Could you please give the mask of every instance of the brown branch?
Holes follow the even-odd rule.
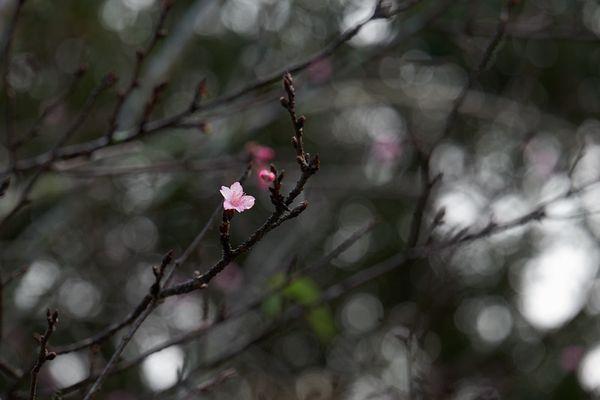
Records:
[[[322,292],[318,304],[330,302],[340,297],[349,291],[358,287],[404,265],[407,261],[417,258],[426,257],[429,253],[422,247],[418,249],[410,249],[406,252],[395,255],[383,261],[366,268],[337,283],[330,286]],[[294,305],[281,315],[277,321],[236,349],[229,349],[216,359],[211,361],[209,365],[201,365],[195,370],[210,368],[238,355],[244,350],[268,337],[280,327],[303,315],[306,309],[299,305]],[[486,237],[543,218],[543,214],[538,209],[502,226],[497,226],[491,229],[488,228],[456,240],[445,243],[443,247],[449,247]],[[191,374],[186,378],[190,379]]]
[[[371,221],[348,237],[348,238],[343,241],[330,252],[325,256],[314,264],[308,271],[313,270],[319,270],[324,267],[328,265],[333,259],[337,257],[352,246],[360,239],[372,230],[374,229],[378,222],[376,221]],[[291,275],[292,280],[294,276],[298,276],[299,272],[307,272],[307,270],[303,270],[295,273]]]
[[[44,363],[47,361],[53,360],[56,356],[56,352],[49,352],[47,348],[48,342],[58,323],[58,311],[51,312],[48,308],[47,313],[47,327],[45,333],[38,338],[40,349],[38,357],[31,371],[31,381],[29,399],[32,400],[37,400],[37,387],[38,375]]]
[[[2,359],[0,359],[0,372],[4,374],[4,375],[8,377],[16,380],[20,379],[23,374],[23,373],[20,369],[16,368],[11,365],[6,361]]]
[[[116,103],[109,122],[109,130],[105,136],[107,143],[112,143],[116,132],[118,128],[118,119],[126,102],[130,98],[133,91],[139,87],[139,82],[143,65],[148,56],[156,46],[160,39],[164,38],[166,34],[164,27],[168,14],[171,9],[173,4],[173,0],[163,0],[161,4],[161,10],[150,41],[145,49],[139,49],[136,53],[136,59],[131,78],[127,86],[124,91],[118,94]]]
[[[59,150],[77,131],[85,121],[91,112],[98,98],[104,91],[115,83],[115,78],[113,74],[109,74],[102,79],[97,87],[93,89],[75,120],[66,130],[50,152],[50,159],[45,163],[37,166],[37,169],[21,193],[17,202],[13,207],[0,221],[0,229],[15,215],[23,208],[27,206],[30,202],[29,195],[33,189],[38,179],[42,176],[44,171],[57,159]]]
[[[110,326],[97,334],[70,344],[55,348],[55,352],[60,355],[84,349],[96,345],[100,344],[137,319],[151,303],[152,297],[148,293],[129,315],[121,321]],[[208,231],[221,207],[221,205],[219,205],[200,231],[184,251],[173,263],[173,267],[164,280],[164,286],[168,287],[175,271],[183,264],[184,264],[198,246]],[[250,170],[248,166],[238,181],[244,182]]]
[[[152,312],[156,306],[161,288],[161,282],[164,276],[166,267],[172,263],[173,252],[171,249],[163,258],[159,266],[153,268],[153,272],[156,280],[150,289],[151,302],[147,308],[137,318],[126,335],[124,336],[101,373],[97,378],[85,396],[83,400],[91,400],[99,389],[110,371],[120,357],[125,348],[145,320]]]
[[[231,256],[232,248],[230,240],[230,232],[231,220],[234,215],[235,210],[223,210],[222,217],[222,222],[219,228],[220,236],[220,240],[222,248],[222,259],[229,259]]]
[[[207,381],[198,386],[194,388],[191,392],[194,396],[200,396],[205,395],[217,386],[224,382],[237,376],[237,370],[229,368],[225,370],[218,373]],[[192,398],[198,398],[194,397]]]
[[[14,40],[16,27],[19,19],[21,15],[25,0],[17,0],[15,6],[14,10],[2,39],[3,39],[1,54],[2,65],[0,65],[2,72],[3,95],[5,99],[5,127],[6,143],[9,154],[11,169],[15,162],[15,152],[13,144],[14,136],[14,117],[13,113],[14,103],[14,93],[10,85],[9,78],[11,63],[11,55],[12,45]]]
[[[496,27],[496,30],[485,49],[475,69],[471,70],[468,75],[467,82],[463,87],[459,95],[454,102],[452,108],[445,121],[442,132],[437,141],[439,143],[450,135],[456,123],[460,107],[463,105],[469,91],[482,74],[488,67],[495,53],[505,34],[507,25],[510,19],[512,10],[516,3],[514,0],[506,0],[500,14],[499,20]]]
[[[581,26],[569,25],[558,26],[550,21],[546,21],[546,24],[540,23],[536,23],[535,16],[528,20],[515,22],[507,24],[504,35],[514,39],[544,41],[562,41],[587,42],[591,43],[598,42],[600,39],[597,35]],[[493,37],[496,33],[496,27],[489,24],[470,24],[468,33],[454,24],[441,22],[433,25],[432,28],[443,33],[454,35],[462,35],[467,34],[471,37]],[[546,28],[551,27],[551,29]]]
[[[142,300],[130,314],[120,322],[112,324],[112,325],[100,332],[94,335],[71,344],[57,347],[55,348],[55,352],[60,355],[84,349],[103,342],[107,339],[111,337],[117,332],[137,319],[144,311],[148,306],[152,300],[150,295],[146,295]]]
[[[161,298],[188,293],[195,290],[205,288],[208,283],[232,261],[242,254],[248,251],[269,232],[287,220],[295,218],[307,208],[308,203],[304,202],[288,212],[274,199],[275,209],[263,224],[257,229],[241,244],[231,250],[228,241],[228,226],[222,225],[221,234],[221,240],[224,250],[222,257],[214,264],[205,273],[162,291]],[[318,156],[311,158],[305,153],[302,139],[305,116],[297,117],[295,107],[295,91],[291,75],[287,73],[283,75],[284,89],[289,97],[281,101],[283,107],[287,109],[291,117],[295,133],[292,142],[296,150],[297,158],[302,173],[295,186],[286,198],[285,202],[288,206],[302,192],[307,181],[319,168]],[[275,188],[281,183],[279,176],[274,183],[273,190],[279,191]],[[224,212],[224,223],[226,222]]]
[[[409,248],[416,246],[419,241],[421,234],[421,229],[424,223],[425,212],[429,204],[431,193],[434,187],[441,179],[443,175],[439,174],[435,177],[430,177],[430,170],[431,156],[432,152],[427,152],[423,150],[416,135],[412,129],[409,129],[409,135],[417,154],[418,166],[420,171],[422,188],[413,213],[407,244]]]
[[[303,134],[304,136],[304,126],[306,119],[303,115],[297,117],[296,110],[296,101],[295,90],[293,83],[292,76],[288,73],[286,73],[283,80],[284,88],[288,98],[280,97],[280,104],[288,111],[295,133],[292,139],[292,144],[296,152],[296,160],[300,167],[302,174],[296,185],[285,200],[285,203],[288,207],[302,191],[307,180],[319,170],[319,159],[318,154],[311,158],[309,154],[304,151]]]
[[[159,268],[155,269],[155,282],[150,292],[131,315],[123,322],[116,325],[96,337],[103,339],[110,336],[120,328],[133,322],[131,329],[120,344],[101,374],[97,378],[92,387],[88,392],[85,399],[89,399],[99,388],[120,355],[139,327],[155,307],[159,299],[187,293],[197,289],[205,288],[210,281],[238,256],[250,250],[264,235],[284,222],[297,217],[307,208],[307,203],[303,202],[288,212],[282,207],[276,207],[265,223],[249,236],[247,240],[233,250],[229,238],[230,222],[233,215],[228,211],[223,211],[223,220],[220,230],[221,241],[223,249],[222,257],[205,273],[180,284],[161,290],[161,283],[165,269],[171,261],[170,256],[166,265],[161,264]],[[62,352],[71,351],[97,343],[96,338],[88,339],[83,343],[80,342],[70,346],[66,349],[61,349]],[[293,92],[293,83],[290,75],[285,75],[284,80],[287,90]],[[303,147],[297,158],[307,160],[309,156],[304,152]],[[316,172],[319,163],[311,164],[309,168],[315,168],[308,177]],[[249,171],[248,166],[242,179],[246,177]],[[281,184],[279,179],[274,185]],[[295,138],[302,138],[296,133]],[[193,244],[198,243],[195,239]],[[305,177],[304,182],[309,178]]]
[[[291,64],[279,71],[273,73],[268,76],[231,93],[224,95],[202,105],[195,107],[191,106],[180,112],[164,118],[148,122],[142,132],[130,132],[131,134],[123,139],[118,141],[109,140],[106,134],[96,139],[62,148],[57,153],[57,157],[53,160],[48,152],[29,158],[18,161],[14,167],[14,171],[27,171],[48,163],[52,163],[56,161],[90,156],[94,153],[107,147],[127,143],[153,135],[167,129],[175,127],[197,112],[204,112],[234,103],[246,96],[273,84],[279,81],[284,73],[292,74],[302,72],[314,63],[329,57],[346,43],[357,35],[366,24],[373,20],[381,17],[374,14],[344,32],[320,51],[300,62]],[[411,6],[418,3],[411,1]],[[8,172],[4,171],[0,176]]]
[[[204,322],[201,326],[187,333],[177,336],[142,353],[130,360],[121,363],[110,371],[110,375],[116,374],[140,364],[149,356],[174,345],[181,345],[202,338],[210,332],[225,324],[231,322],[234,318],[238,318],[249,312],[260,309],[266,299],[278,293],[289,284],[301,277],[314,271],[318,271],[329,264],[331,260],[346,250],[374,228],[375,223],[371,222],[364,227],[358,230],[348,238],[314,263],[298,270],[288,276],[286,283],[282,286],[265,291],[262,295],[218,321],[211,323]],[[60,390],[60,395],[65,395],[74,391],[78,390],[92,382],[98,376],[91,376],[75,384]]]
[[[13,281],[21,276],[27,271],[27,267],[23,267],[16,270],[9,274],[8,274],[6,278],[2,277],[2,273],[0,271],[0,346],[3,342],[4,324],[4,289]]]
[[[428,257],[432,254],[438,254],[442,250],[446,250],[464,244],[492,236],[548,217],[545,211],[547,206],[561,200],[575,195],[595,185],[600,183],[600,178],[585,184],[574,190],[570,190],[540,204],[531,211],[518,218],[501,225],[491,224],[469,234],[467,229],[463,235],[454,237],[438,243],[430,243],[412,248],[366,268],[335,284],[326,289],[322,297],[322,301],[330,301],[335,299],[350,290],[379,277],[405,264],[409,260]],[[227,318],[212,325],[204,325],[193,331],[172,339],[141,354],[134,359],[126,362],[114,369],[111,373],[117,373],[137,365],[152,354],[174,345],[186,343],[198,339],[206,334],[214,328],[261,306],[265,299],[279,292],[282,288],[274,288],[247,305],[231,314]],[[312,270],[317,270],[324,266],[330,260],[353,244],[371,229],[371,223],[368,226],[358,231],[328,254],[311,266],[297,272],[294,276],[299,276]],[[64,388],[60,393],[64,394],[69,393],[82,387],[91,382],[91,377],[68,388]],[[296,309],[295,314],[302,310]]]
[[[8,213],[3,216],[0,220],[0,229],[22,209],[30,204],[29,196],[35,185],[35,184],[42,174],[43,169],[38,169],[30,179],[21,192],[20,196],[16,203]]]
[[[502,10],[497,27],[496,32],[486,47],[478,64],[474,70],[470,71],[466,85],[464,85],[459,95],[454,102],[452,108],[446,118],[441,134],[428,152],[422,149],[416,136],[410,131],[411,138],[417,154],[423,187],[415,208],[411,222],[409,236],[407,242],[408,248],[413,248],[418,244],[420,237],[425,215],[430,199],[432,189],[441,178],[441,174],[434,177],[430,177],[431,163],[431,156],[436,147],[445,139],[449,136],[457,121],[460,107],[462,106],[470,89],[483,72],[488,66],[505,33],[506,27],[509,21],[510,13],[515,4],[515,0],[507,0],[505,5]]]
[[[270,171],[275,177],[272,186],[268,188],[270,193],[270,197],[271,203],[276,207],[274,208],[282,213],[285,211],[289,211],[289,209],[285,203],[285,199],[281,192],[282,187],[282,183],[284,176],[284,171],[278,172],[277,168],[271,163]]]
[[[0,198],[4,196],[9,188],[10,186],[11,181],[10,176],[9,176],[2,178],[0,181]]]
[[[237,371],[232,368],[228,368],[217,373],[206,381],[194,387],[189,389],[180,396],[181,399],[196,399],[206,397],[207,394],[217,386],[228,380],[237,376]],[[188,384],[188,379],[182,379],[173,386],[173,387],[161,392],[155,394],[152,399],[160,398],[164,400],[166,392],[170,392],[181,386]]]
[[[44,107],[24,137],[18,139],[13,142],[14,151],[16,151],[22,146],[31,140],[38,136],[41,127],[47,117],[57,108],[64,103],[67,98],[72,94],[80,81],[87,71],[87,66],[82,64],[73,75],[71,81],[66,89]]]
[[[385,260],[363,269],[343,280],[330,286],[323,291],[318,303],[330,302],[340,297],[349,291],[386,274],[404,265],[408,261],[413,259],[427,257],[432,251],[436,252],[440,250],[493,235],[512,228],[524,225],[541,217],[539,211],[535,210],[503,226],[497,226],[492,229],[487,228],[470,235],[438,245],[421,246],[395,255]],[[216,359],[212,361],[207,365],[200,365],[197,369],[205,369],[219,364],[239,354],[250,346],[264,339],[274,332],[279,327],[302,316],[306,309],[298,304],[285,311],[275,323],[270,326],[244,344],[237,348],[229,349]],[[218,325],[203,326],[194,331],[173,339],[156,347],[142,354],[135,359],[122,365],[119,371],[129,368],[140,363],[149,356],[168,347],[196,340]],[[260,306],[267,297],[272,295],[280,289],[268,293],[240,311],[231,316],[227,320]],[[83,382],[76,384],[79,388]],[[70,392],[72,388],[65,388]]]
[[[195,372],[213,369],[243,353],[247,349],[276,333],[277,324],[272,324],[259,334],[251,338],[246,342],[236,347],[232,346],[226,348],[222,355],[207,363],[201,364],[188,373],[188,376],[170,388],[160,392],[155,393],[152,397],[152,399],[165,399],[168,394],[178,389],[181,385],[189,383]]]
[[[403,265],[408,261],[415,258],[427,257],[431,250],[435,251],[490,236],[512,228],[524,225],[543,218],[544,214],[541,210],[551,202],[556,201],[563,197],[559,197],[542,204],[533,211],[506,224],[500,226],[486,227],[477,232],[447,242],[441,245],[427,246],[411,249],[404,253],[398,254],[352,275],[344,280],[329,287],[322,294],[319,303],[329,302],[336,299],[351,290],[383,275]],[[238,354],[249,346],[258,342],[274,332],[277,327],[304,314],[304,308],[300,306],[295,306],[286,311],[278,321],[276,325],[270,327],[244,345],[237,349],[228,351],[222,356],[209,365],[216,365]],[[138,364],[150,355],[173,345],[180,344],[197,339],[207,333],[209,326],[204,326],[195,331],[174,339],[146,352],[135,359],[121,366],[120,371]],[[245,312],[261,304],[265,298],[274,293],[269,293],[241,311]],[[362,236],[359,232],[353,235],[353,242]],[[346,242],[340,246],[347,246]],[[201,368],[208,368],[204,364]],[[570,196],[570,193],[563,196]],[[365,229],[361,232],[369,231]],[[342,250],[336,249],[335,252]]]
[[[221,171],[233,167],[238,167],[246,162],[236,157],[218,157],[218,158],[195,161],[189,159],[159,162],[141,165],[115,166],[99,166],[54,168],[53,171],[60,174],[77,178],[118,177],[128,175],[146,173],[159,174],[177,172]]]
[[[190,380],[195,372],[216,367],[239,355],[252,346],[268,338],[277,331],[280,327],[285,325],[292,321],[297,319],[304,315],[306,308],[300,305],[294,305],[288,309],[258,334],[254,335],[244,343],[235,347],[231,346],[224,350],[222,354],[209,362],[205,364],[201,364],[192,370],[184,380],[179,383],[184,383]],[[397,267],[399,262],[403,262],[407,258],[403,256],[395,256],[373,267],[367,269],[369,273],[359,272],[353,275],[341,283],[335,284],[323,291],[317,304],[329,302],[338,298],[351,289],[370,280],[382,275],[387,272]],[[175,389],[171,388],[166,391],[158,393],[163,399],[167,393]]]
[[[112,72],[103,77],[101,81],[91,92],[87,98],[81,110],[75,120],[65,132],[52,150],[52,156],[49,162],[50,163],[57,159],[59,149],[69,141],[89,116],[97,100],[102,93],[116,83],[116,76]],[[41,167],[47,167],[45,165]]]
[[[547,217],[545,209],[548,205],[565,198],[571,197],[575,193],[581,192],[598,181],[580,187],[574,191],[568,191],[561,195],[540,204],[532,211],[520,217],[501,225],[491,224],[472,233],[437,244],[416,247],[395,255],[372,266],[368,267],[329,287],[324,291],[320,299],[320,303],[332,301],[351,290],[404,265],[408,260],[427,257],[431,254],[439,254],[439,250],[448,249],[463,244],[495,235],[499,233],[537,221]],[[278,323],[280,325],[300,316],[305,310],[299,306],[294,306],[283,314]],[[255,343],[274,331],[274,327],[270,327],[242,348],[246,348],[250,344]],[[236,352],[227,352],[226,358],[239,353],[240,349]],[[223,360],[223,359],[213,361],[215,363]]]

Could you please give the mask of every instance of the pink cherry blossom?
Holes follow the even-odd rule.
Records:
[[[259,178],[263,181],[267,183],[273,182],[274,181],[276,177],[274,173],[266,169],[262,169],[259,173]]]
[[[222,186],[220,192],[224,198],[223,206],[225,210],[235,210],[240,213],[248,209],[252,208],[255,202],[255,198],[251,196],[245,194],[241,185],[239,182],[234,182],[230,187]]]

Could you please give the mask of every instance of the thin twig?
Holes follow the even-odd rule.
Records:
[[[14,137],[14,118],[13,113],[14,103],[14,94],[9,82],[9,78],[11,66],[11,54],[12,46],[15,36],[15,32],[18,21],[21,15],[25,0],[17,0],[15,6],[14,10],[2,39],[3,39],[1,44],[2,48],[0,52],[1,56],[1,63],[0,67],[2,76],[3,91],[3,95],[5,99],[5,127],[6,143],[10,159],[9,164],[11,168],[16,161],[13,143]]]
[[[102,372],[95,381],[85,396],[83,400],[91,400],[99,389],[110,371],[121,355],[124,350],[146,318],[151,314],[154,309],[159,298],[158,296],[161,289],[161,282],[163,278],[165,270],[172,261],[173,251],[169,251],[163,258],[160,265],[154,268],[155,282],[150,288],[151,304],[137,318],[126,335],[124,336],[105,367]]]
[[[409,134],[413,143],[413,146],[416,150],[418,165],[420,172],[422,189],[416,204],[411,223],[407,244],[409,248],[416,246],[419,241],[421,234],[421,229],[424,223],[425,212],[429,204],[431,193],[434,187],[442,178],[441,173],[434,177],[430,177],[430,165],[432,152],[427,152],[423,150],[417,137],[411,128]]]
[[[84,349],[101,343],[114,335],[114,334],[130,324],[138,318],[150,304],[152,299],[148,293],[140,302],[132,312],[125,318],[121,321],[110,326],[97,334],[70,344],[55,348],[55,352],[60,355]],[[174,273],[180,266],[184,264],[198,246],[208,231],[218,213],[222,209],[220,204],[211,215],[200,231],[184,251],[173,263],[173,267],[166,275],[163,286],[168,287],[174,275]],[[249,172],[248,166],[238,181],[242,182],[246,180]]]
[[[77,131],[85,121],[91,112],[98,98],[104,91],[115,83],[114,75],[108,73],[102,80],[92,91],[86,100],[84,105],[75,120],[66,130],[50,152],[52,157],[44,164],[38,166],[37,169],[21,193],[17,202],[13,207],[0,221],[0,229],[15,215],[23,208],[27,206],[30,202],[29,196],[35,185],[44,172],[53,162],[58,156],[58,152],[61,147],[66,144]]]
[[[151,296],[147,294],[131,313],[121,321],[113,324],[102,331],[94,335],[71,344],[57,347],[55,348],[55,352],[60,355],[84,349],[103,342],[107,339],[111,337],[117,332],[137,319],[147,308],[151,301]]]
[[[284,73],[299,73],[315,63],[330,56],[346,43],[357,35],[365,25],[377,17],[374,13],[373,15],[344,32],[320,51],[300,62],[291,64],[282,69],[229,94],[224,95],[197,107],[188,107],[183,111],[167,117],[149,122],[145,125],[145,129],[141,132],[129,132],[129,136],[117,141],[109,141],[106,134],[96,139],[86,142],[61,148],[54,160],[48,152],[29,158],[18,161],[14,167],[15,171],[27,171],[49,162],[84,157],[88,157],[97,151],[108,147],[131,142],[161,132],[166,129],[175,127],[196,112],[204,112],[228,105],[237,101],[248,95],[260,90],[279,81]],[[0,176],[8,172],[4,171]]]
[[[495,32],[485,49],[475,69],[471,70],[468,75],[467,82],[463,87],[460,93],[454,102],[452,108],[447,117],[440,136],[436,142],[439,143],[448,137],[455,126],[459,111],[465,100],[469,91],[482,74],[488,67],[496,51],[504,36],[507,25],[510,19],[512,9],[515,4],[515,0],[506,0],[505,5],[503,6]]]
[[[205,395],[217,386],[224,382],[237,376],[237,370],[230,368],[225,370],[218,373],[207,381],[199,385],[192,390],[192,393],[197,396],[200,395]]]
[[[130,360],[121,363],[111,370],[110,375],[115,374],[138,365],[151,355],[172,346],[184,344],[201,338],[210,332],[227,323],[231,322],[233,319],[241,317],[247,313],[260,308],[266,299],[280,292],[295,280],[314,271],[319,271],[330,263],[332,259],[336,257],[355,243],[374,228],[376,222],[372,222],[356,231],[347,239],[341,243],[314,263],[295,271],[289,275],[285,284],[281,287],[276,287],[266,291],[257,298],[227,315],[227,317],[211,323],[204,322],[197,328],[184,334],[177,336],[142,353]],[[91,376],[73,385],[60,390],[60,395],[65,395],[81,388],[93,381],[98,376]]]
[[[555,23],[549,26],[550,20],[547,25],[541,24],[536,24],[536,21],[530,21],[526,20],[508,24],[505,31],[505,36],[515,39],[541,41],[560,41],[589,42],[591,43],[598,42],[600,39],[597,35],[581,26],[573,24],[559,26]],[[471,24],[468,34],[471,37],[493,37],[496,33],[496,27],[489,24]],[[454,24],[440,22],[433,25],[432,29],[454,36],[464,35],[465,31]]]
[[[16,151],[22,146],[27,143],[38,135],[41,127],[47,117],[57,108],[64,103],[67,98],[74,92],[77,85],[84,76],[87,69],[87,65],[81,65],[73,75],[67,88],[60,94],[46,105],[42,110],[24,137],[18,139],[13,142],[14,151]]]
[[[337,283],[332,285],[323,291],[320,302],[332,301],[351,290],[404,265],[409,260],[426,257],[443,250],[485,238],[543,219],[546,215],[543,211],[548,205],[581,191],[593,183],[591,183],[572,192],[567,192],[540,204],[532,211],[520,217],[501,225],[491,224],[472,233],[465,234],[439,243],[423,245],[408,249],[385,260],[364,269]],[[196,330],[170,340],[140,355],[136,358],[121,365],[113,371],[115,373],[127,369],[140,363],[150,355],[174,345],[186,343],[201,337],[218,325],[204,325]],[[228,321],[260,306],[264,300],[281,289],[274,289],[235,313],[221,323]],[[302,307],[296,306],[284,313],[279,323],[283,323],[299,316],[304,312]],[[78,389],[88,383],[89,378],[65,389],[61,393],[65,394]],[[331,259],[333,253],[338,253],[349,244],[344,242],[323,259]],[[274,331],[273,326],[251,341],[253,343]],[[363,229],[352,236],[352,242],[358,240],[368,229]],[[239,351],[228,352],[226,358],[239,353]],[[298,272],[299,274],[314,268],[314,266]],[[323,261],[313,264],[317,266],[323,265]]]
[[[181,265],[185,263],[192,253],[192,252],[196,250],[199,245],[208,231],[208,230],[221,209],[221,203],[215,209],[203,227],[181,255],[175,260],[174,265],[172,269],[165,280],[164,287],[169,287],[171,281],[174,275],[174,273]],[[238,180],[240,183],[244,183],[249,175],[251,170],[251,165],[247,164],[246,168]]]
[[[416,205],[410,227],[410,231],[407,243],[409,248],[415,247],[419,241],[422,227],[424,222],[425,212],[429,203],[432,189],[441,178],[440,174],[434,177],[430,176],[432,154],[435,149],[442,141],[448,137],[456,124],[460,107],[463,105],[469,91],[481,74],[488,66],[498,46],[501,42],[507,25],[509,21],[510,12],[514,4],[514,0],[508,0],[502,10],[497,27],[496,33],[490,41],[485,50],[476,68],[469,73],[467,83],[463,87],[459,95],[454,102],[452,108],[445,121],[441,134],[428,152],[422,149],[415,135],[410,131],[411,136],[417,155],[423,188]]]
[[[123,92],[119,93],[115,106],[109,121],[109,130],[105,136],[108,143],[112,143],[113,139],[118,127],[118,119],[126,102],[130,98],[132,93],[140,84],[140,77],[143,65],[148,56],[156,46],[160,39],[164,38],[166,34],[164,27],[169,12],[172,8],[173,4],[173,0],[163,0],[161,4],[161,10],[150,41],[145,49],[141,49],[136,52],[136,59],[131,78],[128,85]]]
[[[303,202],[289,211],[278,202],[277,198],[272,196],[271,199],[274,205],[275,209],[265,222],[257,229],[239,246],[230,249],[230,243],[224,243],[222,230],[222,242],[227,248],[220,259],[208,269],[205,273],[162,291],[161,297],[165,298],[170,296],[179,295],[203,288],[232,261],[242,254],[247,252],[268,233],[287,220],[295,218],[303,212],[308,206],[308,202]],[[310,157],[304,150],[302,138],[305,116],[297,117],[295,107],[295,91],[291,75],[287,73],[283,75],[284,89],[289,97],[280,101],[282,106],[287,109],[291,117],[295,133],[292,141],[297,154],[296,158],[302,173],[295,186],[287,196],[285,201],[286,205],[290,205],[298,195],[302,192],[307,181],[319,168],[319,156]],[[279,184],[283,177],[281,175],[274,183],[274,187]],[[224,212],[224,221],[226,217]]]
[[[238,167],[246,162],[233,157],[218,157],[220,158],[196,161],[189,160],[157,162],[151,164],[124,166],[106,167],[102,166],[96,167],[90,166],[88,167],[60,168],[55,167],[53,171],[63,175],[79,178],[118,177],[129,175],[134,175],[146,173],[157,174],[169,173],[181,171],[193,172],[225,170],[232,167]]]
[[[0,372],[9,377],[16,380],[20,379],[23,374],[23,372],[19,369],[10,365],[6,360],[0,359]]]
[[[30,400],[37,400],[37,387],[38,375],[44,363],[47,361],[53,360],[56,356],[56,352],[49,352],[47,348],[48,342],[58,323],[58,311],[51,312],[48,308],[47,313],[47,327],[45,333],[38,338],[40,349],[39,354],[31,371]]]

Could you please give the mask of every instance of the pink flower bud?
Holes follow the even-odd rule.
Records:
[[[263,181],[267,183],[270,183],[274,181],[276,177],[274,173],[268,170],[264,169],[259,172],[259,178]]]

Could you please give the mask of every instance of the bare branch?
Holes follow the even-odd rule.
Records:
[[[37,167],[37,170],[31,178],[21,193],[18,201],[13,207],[0,221],[0,229],[18,212],[23,208],[27,206],[30,202],[29,196],[36,183],[43,173],[57,158],[59,149],[68,142],[68,141],[77,131],[85,121],[91,112],[97,99],[104,91],[115,83],[114,75],[108,73],[101,81],[97,87],[92,90],[80,112],[73,123],[66,130],[50,152],[51,156],[47,162]]]
[[[14,103],[14,94],[9,81],[9,77],[11,65],[11,55],[12,45],[14,40],[16,27],[19,19],[21,15],[25,0],[16,0],[15,7],[0,44],[2,47],[0,52],[1,56],[1,63],[0,67],[2,76],[3,91],[3,95],[5,99],[5,126],[6,144],[9,151],[10,163],[11,168],[15,162],[15,153],[13,144],[14,136],[14,118],[13,113]]]
[[[90,156],[99,150],[112,146],[135,141],[177,126],[193,114],[197,112],[204,112],[234,103],[246,96],[273,84],[279,81],[284,73],[294,74],[303,71],[315,63],[328,57],[334,53],[346,43],[357,35],[366,24],[377,18],[374,14],[344,32],[320,51],[308,57],[303,61],[289,65],[279,71],[273,73],[268,76],[231,93],[224,95],[202,105],[195,107],[191,106],[180,112],[165,118],[148,122],[142,132],[130,132],[130,135],[118,141],[108,139],[108,134],[96,139],[78,144],[61,148],[57,153],[56,158],[52,159],[52,154],[46,152],[34,157],[18,161],[14,167],[15,171],[27,171],[50,162]],[[0,176],[7,173],[4,171]]]
[[[15,152],[16,151],[27,142],[38,136],[40,130],[46,118],[56,109],[73,93],[79,82],[85,74],[87,70],[87,65],[81,65],[73,76],[66,90],[65,90],[54,99],[49,102],[42,110],[27,133],[23,137],[15,140],[13,144]]]
[[[137,318],[126,335],[124,336],[102,372],[95,381],[85,396],[83,400],[89,400],[93,398],[95,394],[101,387],[108,374],[117,361],[127,345],[131,340],[139,328],[145,320],[153,311],[159,298],[159,294],[161,289],[161,283],[166,267],[172,262],[173,252],[171,249],[163,258],[160,265],[152,269],[155,276],[155,281],[150,290],[151,302],[149,305]]]
[[[19,369],[12,366],[6,361],[2,359],[0,359],[0,372],[4,374],[4,375],[8,377],[16,380],[20,379],[23,374],[23,372]]]
[[[47,313],[47,327],[45,333],[38,338],[40,349],[38,357],[31,371],[31,382],[29,400],[37,400],[37,387],[38,375],[44,363],[47,361],[53,360],[56,356],[56,352],[49,352],[47,348],[48,342],[58,323],[58,311],[51,312],[48,308]]]
[[[109,130],[105,136],[107,143],[112,143],[113,139],[118,127],[118,118],[122,111],[124,105],[131,96],[132,92],[139,86],[139,81],[143,65],[147,57],[156,46],[160,39],[164,38],[166,34],[164,27],[168,14],[172,7],[174,1],[166,0],[161,1],[161,10],[151,38],[149,43],[145,49],[141,49],[136,52],[136,60],[130,81],[124,91],[118,94],[117,101],[109,122]]]
[[[195,290],[205,288],[208,283],[232,261],[240,255],[248,251],[269,232],[285,221],[297,217],[307,208],[308,203],[304,202],[288,212],[275,201],[275,209],[265,222],[249,236],[247,240],[235,248],[229,249],[228,229],[225,212],[221,232],[221,241],[224,248],[223,256],[204,273],[178,285],[173,286],[162,291],[161,296],[166,297],[188,293]],[[317,155],[311,159],[304,150],[302,138],[305,118],[296,116],[295,105],[295,91],[291,75],[287,73],[283,75],[284,88],[289,97],[280,103],[287,109],[291,117],[295,133],[292,142],[296,150],[298,163],[302,173],[294,188],[288,195],[285,202],[288,206],[303,191],[305,184],[310,177],[318,171],[319,163]],[[282,182],[278,178],[274,183],[273,191],[278,185]]]
[[[211,323],[204,322],[201,326],[187,333],[174,337],[169,340],[146,351],[134,358],[130,360],[122,362],[110,371],[110,375],[118,373],[138,365],[151,355],[172,346],[184,344],[201,338],[213,330],[229,322],[235,318],[239,318],[249,312],[260,308],[265,300],[281,291],[283,287],[277,287],[266,291],[262,295],[219,320]],[[355,243],[366,234],[375,227],[375,222],[371,222],[364,227],[358,230],[328,253],[314,263],[295,271],[287,277],[286,284],[292,283],[296,279],[313,271],[318,271],[329,264],[332,259],[336,257]],[[60,394],[64,395],[80,389],[96,379],[96,376],[92,376],[73,385],[60,390]]]
[[[454,128],[458,115],[460,107],[463,105],[468,93],[471,88],[479,78],[483,71],[487,69],[493,57],[505,34],[506,28],[511,16],[511,12],[516,2],[512,0],[505,0],[505,4],[502,9],[496,28],[496,30],[485,49],[475,69],[471,70],[468,75],[467,82],[463,87],[460,93],[454,102],[451,110],[446,119],[440,136],[437,141],[438,144],[447,137]]]

